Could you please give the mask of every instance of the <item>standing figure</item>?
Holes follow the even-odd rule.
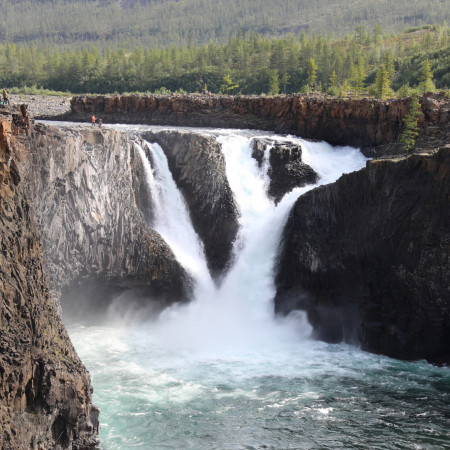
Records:
[[[95,114],[94,116],[93,114],[91,118],[92,124],[92,126],[95,126],[96,120]]]
[[[98,121],[98,125],[101,129],[102,126],[102,122],[103,123],[101,118],[99,118]]]
[[[6,88],[4,88],[3,91],[2,96],[3,94],[3,102],[6,106],[7,103],[9,105],[10,103],[8,98],[8,94]]]

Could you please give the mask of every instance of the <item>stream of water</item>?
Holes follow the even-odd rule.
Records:
[[[202,246],[190,222],[188,211],[169,170],[163,149],[156,144],[144,143],[152,156],[150,162],[140,144],[135,144],[143,163],[155,218],[152,225],[171,246],[177,258],[195,280],[195,299],[188,305],[169,307],[157,318],[138,323],[129,323],[120,318],[105,325],[87,327],[76,323],[69,326],[70,335],[79,354],[92,376],[95,403],[101,408],[101,449],[187,449],[261,449],[412,448],[423,449],[450,448],[450,371],[421,362],[404,362],[366,353],[348,345],[330,345],[309,339],[311,329],[302,312],[280,319],[273,316],[273,299],[275,292],[273,268],[284,223],[297,197],[315,186],[294,189],[276,206],[267,196],[267,162],[260,168],[251,156],[250,137],[245,133],[224,131],[217,134],[226,160],[227,176],[239,208],[241,229],[234,246],[234,262],[219,288],[214,284],[207,269]],[[303,160],[319,172],[320,184],[334,182],[340,175],[364,167],[365,159],[357,149],[334,148],[324,143],[314,143],[298,140],[303,149]]]

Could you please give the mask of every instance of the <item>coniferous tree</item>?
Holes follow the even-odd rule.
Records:
[[[288,73],[286,72],[285,72],[282,77],[280,81],[283,86],[283,91],[285,95],[286,93],[287,86],[289,83],[290,77]]]
[[[390,81],[389,72],[384,64],[377,72],[376,76],[375,85],[375,89],[377,98],[382,99],[391,93],[390,85]]]
[[[424,62],[422,66],[419,78],[419,87],[421,92],[424,93],[431,91],[433,91],[435,88],[432,78],[433,78],[433,73],[432,73],[429,60],[428,61],[428,57]]]
[[[308,64],[308,77],[307,84],[311,91],[314,91],[316,79],[317,79],[317,72],[318,68],[316,63],[315,62],[314,58],[310,58]]]
[[[239,87],[239,84],[233,82],[231,78],[231,76],[228,72],[223,78],[223,82],[221,86],[220,87],[220,92],[221,92],[225,94],[230,94]]]
[[[408,113],[403,121],[404,127],[399,139],[402,144],[405,151],[407,153],[414,148],[418,134],[419,134],[417,123],[420,115],[420,105],[418,95],[419,94],[415,93],[411,96],[411,100],[409,106]]]
[[[269,95],[276,95],[278,94],[280,89],[279,84],[279,79],[278,70],[274,70],[270,78],[269,83]]]

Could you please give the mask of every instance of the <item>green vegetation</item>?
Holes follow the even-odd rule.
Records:
[[[4,86],[40,90],[63,91],[75,93],[140,93],[201,92],[207,88],[211,93],[244,94],[271,94],[315,91],[344,96],[370,95],[379,98],[391,97],[393,90],[410,96],[415,89],[428,90],[433,88],[448,89],[450,85],[450,39],[448,27],[443,24],[394,35],[384,33],[379,25],[370,32],[360,26],[352,33],[340,39],[302,33],[298,39],[293,33],[283,38],[269,39],[255,33],[233,37],[225,44],[186,45],[181,47],[158,48],[110,49],[102,51],[98,48],[62,51],[45,46],[39,47],[34,44],[0,44],[0,83]]]
[[[418,126],[417,127],[418,118],[420,115],[420,105],[418,95],[417,93],[414,93],[411,98],[408,113],[404,120],[404,129],[399,139],[402,144],[405,151],[407,153],[415,147],[416,140],[419,133]]]
[[[450,9],[447,0],[398,0],[394,2],[365,0],[190,0],[1,0],[0,42],[27,43],[34,41],[37,46],[45,45],[54,48],[65,49],[90,48],[94,46],[101,50],[125,48],[131,50],[136,47],[156,48],[213,43],[222,43],[239,34],[253,31],[265,37],[278,37],[293,33],[299,36],[303,30],[307,33],[342,37],[360,26],[359,42],[363,44],[367,38],[366,29],[373,30],[380,22],[386,32],[399,32],[405,28],[450,21]]]
[[[433,74],[431,70],[430,63],[428,59],[426,59],[423,64],[422,67],[420,74],[419,81],[420,82],[419,87],[421,92],[424,93],[435,90],[435,86],[432,80],[433,78]]]

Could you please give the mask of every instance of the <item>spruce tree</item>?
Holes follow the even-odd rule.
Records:
[[[433,73],[432,73],[429,60],[428,61],[428,57],[424,62],[422,66],[419,78],[419,83],[420,91],[423,93],[430,92],[428,91],[433,91],[435,88],[432,78],[433,78]]]
[[[384,64],[378,71],[376,75],[375,84],[375,89],[377,98],[382,99],[386,96],[391,92],[390,85],[390,81],[389,72]]]
[[[274,70],[272,73],[272,74],[269,81],[269,95],[277,95],[279,92],[279,79],[278,70]]]
[[[286,90],[287,86],[289,83],[290,77],[288,73],[286,72],[285,72],[282,77],[280,81],[283,86],[284,95],[285,93],[286,95]]]
[[[311,91],[314,91],[315,84],[317,77],[317,72],[318,68],[316,63],[315,62],[314,58],[310,58],[308,64],[308,79],[307,84]]]
[[[420,105],[418,95],[416,92],[411,97],[407,116],[403,119],[404,127],[399,139],[402,144],[405,151],[407,153],[414,148],[418,134],[419,134],[417,123],[420,115]]]

